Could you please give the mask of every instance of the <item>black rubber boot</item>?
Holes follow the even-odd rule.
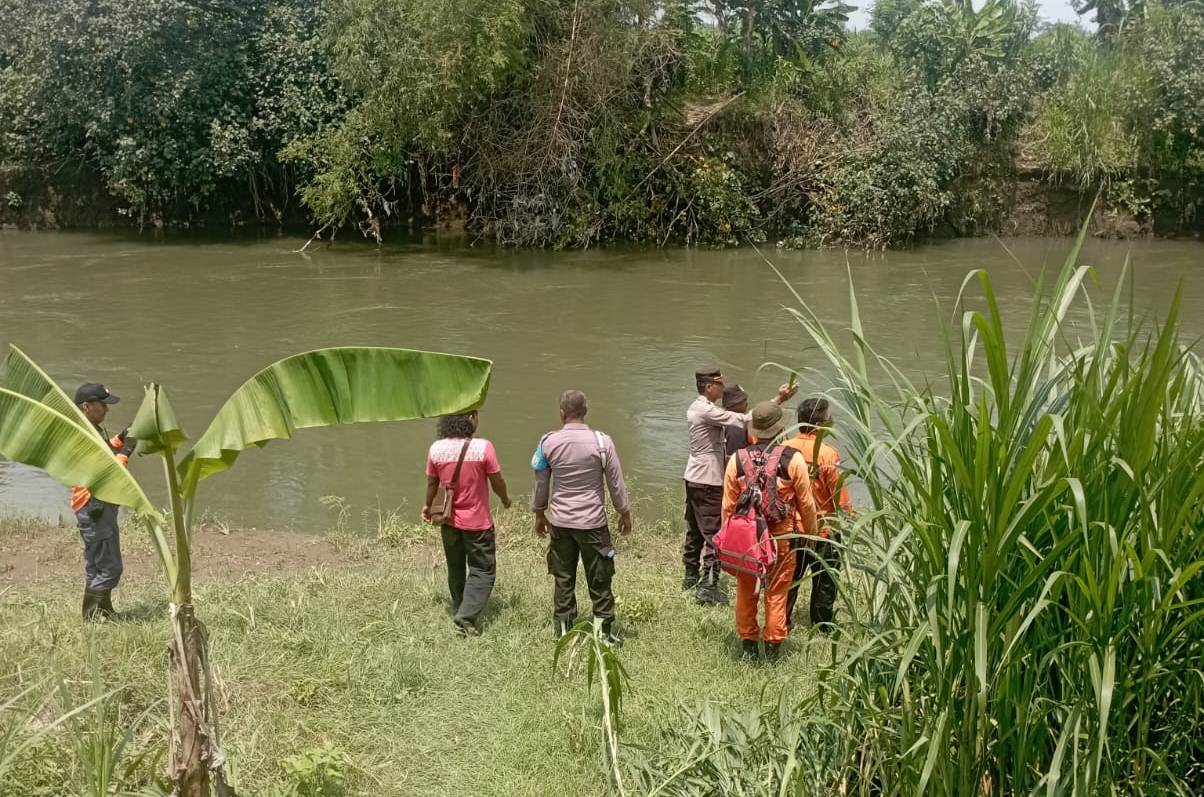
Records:
[[[760,658],[760,652],[757,640],[742,640],[741,649],[741,659],[745,661],[755,661]]]
[[[687,568],[682,583],[682,591],[686,592],[696,588],[698,586],[700,579],[699,572],[696,570],[692,570]]]
[[[783,655],[782,647],[782,643],[778,642],[775,643],[765,642],[765,657],[768,664],[775,664],[781,660]]]
[[[703,576],[697,588],[696,597],[699,604],[717,606],[728,606],[728,599],[721,586],[719,572],[716,568],[707,571]]]
[[[84,620],[94,620],[105,616],[102,601],[102,593],[89,590],[85,590],[82,605],[82,616]]]
[[[115,615],[115,610],[112,603],[111,596],[111,590],[100,591],[100,605],[101,613],[107,618],[113,618]]]
[[[603,641],[612,647],[620,647],[623,641],[621,636],[615,627],[613,620],[604,620],[601,625],[600,633]]]

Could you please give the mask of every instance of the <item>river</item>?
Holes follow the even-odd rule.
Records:
[[[491,392],[482,413],[482,434],[494,440],[513,495],[530,490],[529,461],[537,437],[557,425],[557,395],[571,386],[589,394],[591,424],[613,435],[633,489],[648,494],[679,487],[685,455],[684,411],[694,394],[692,373],[700,364],[719,363],[757,399],[769,396],[781,376],[757,368],[770,359],[808,367],[822,364],[798,324],[781,307],[793,300],[755,250],[666,250],[518,251],[418,243],[376,247],[349,240],[295,254],[304,239],[290,236],[237,239],[169,236],[163,241],[121,233],[0,233],[0,345],[18,344],[71,392],[82,381],[101,381],[127,400],[114,407],[107,425],[114,432],[131,420],[146,380],[162,381],[185,428],[195,439],[227,396],[257,370],[286,355],[328,345],[388,345],[476,355],[496,362]],[[944,354],[939,329],[951,318],[953,300],[970,268],[989,268],[1012,333],[1026,324],[1033,274],[1059,266],[1073,242],[1068,239],[962,239],[881,254],[765,251],[826,323],[841,329],[849,322],[846,263],[854,279],[868,339],[911,376],[940,378]],[[434,421],[309,430],[243,455],[234,468],[203,483],[199,502],[230,525],[321,531],[332,520],[320,497],[341,495],[356,511],[405,503],[404,513],[416,517],[421,498],[425,450],[433,435]],[[1115,284],[1127,255],[1135,271],[1134,310],[1163,315],[1179,280],[1184,279],[1184,340],[1204,334],[1204,244],[1192,241],[1088,242],[1081,260],[1098,268],[1099,284],[1091,292],[1102,301]],[[32,469],[0,461],[0,510],[56,517],[65,514],[68,490]],[[132,465],[158,501],[160,472],[152,461]]]

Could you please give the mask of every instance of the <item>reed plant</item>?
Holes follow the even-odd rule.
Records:
[[[842,408],[837,434],[852,472],[865,484],[870,503],[844,534],[845,558],[854,574],[846,580],[843,634],[815,694],[799,711],[827,718],[839,730],[837,764],[822,775],[839,793],[887,795],[1086,794],[1198,794],[1204,792],[1204,387],[1200,358],[1180,342],[1178,295],[1159,323],[1143,322],[1124,310],[1124,276],[1106,308],[1095,308],[1083,287],[1092,270],[1077,264],[1082,235],[1052,285],[1038,277],[1024,335],[1010,339],[988,274],[973,271],[959,294],[943,382],[916,386],[867,341],[850,284],[852,345],[841,345],[799,296],[792,312],[837,375],[830,395]],[[1074,326],[1068,313],[1078,304],[1087,321]],[[982,299],[968,298],[976,282]]]
[[[612,793],[627,797],[620,764],[620,747],[619,736],[624,690],[628,675],[615,650],[613,640],[602,631],[602,620],[595,618],[587,618],[578,622],[566,633],[557,640],[553,653],[553,668],[564,661],[566,675],[582,668],[586,671],[586,687],[592,691],[594,681],[598,683],[598,705],[602,728],[601,748],[604,767]]]

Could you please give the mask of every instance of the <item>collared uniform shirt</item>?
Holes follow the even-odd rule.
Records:
[[[607,525],[605,494],[608,490],[616,511],[621,514],[630,510],[629,499],[622,472],[620,461],[611,438],[583,423],[567,423],[561,429],[549,433],[540,440],[532,460],[532,467],[535,472],[535,484],[531,504],[532,510],[547,510],[550,523],[559,528],[584,530],[601,528]]]
[[[684,475],[685,481],[707,486],[722,486],[724,482],[725,448],[725,427],[746,424],[751,416],[746,413],[736,413],[721,409],[703,395],[699,395],[688,409],[686,415],[689,440],[689,454]]]

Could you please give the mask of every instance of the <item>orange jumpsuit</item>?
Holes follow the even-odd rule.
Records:
[[[780,498],[795,511],[770,528],[771,536],[778,537],[794,532],[796,517],[801,518],[800,526],[804,533],[813,534],[817,532],[816,512],[806,460],[787,448],[779,465],[777,488]],[[765,612],[764,641],[779,644],[788,635],[787,616],[787,595],[793,580],[795,556],[790,539],[778,539],[778,559],[770,573],[764,595]],[[758,615],[757,577],[745,574],[737,574],[736,614],[737,632],[741,639],[755,641],[761,637]],[[732,456],[728,461],[725,472],[722,517],[725,522],[731,515],[745,486],[745,477],[739,472],[738,457]]]
[[[812,466],[810,472],[817,477],[811,481],[819,523],[818,536],[826,538],[830,537],[827,519],[836,515],[839,510],[851,515],[853,508],[847,485],[842,478],[839,453],[835,447],[825,442],[821,442],[817,452],[816,445],[816,435],[812,433],[800,433],[794,438],[784,441],[783,445],[793,448],[801,452],[806,462]],[[803,526],[801,519],[797,519],[799,528]]]

